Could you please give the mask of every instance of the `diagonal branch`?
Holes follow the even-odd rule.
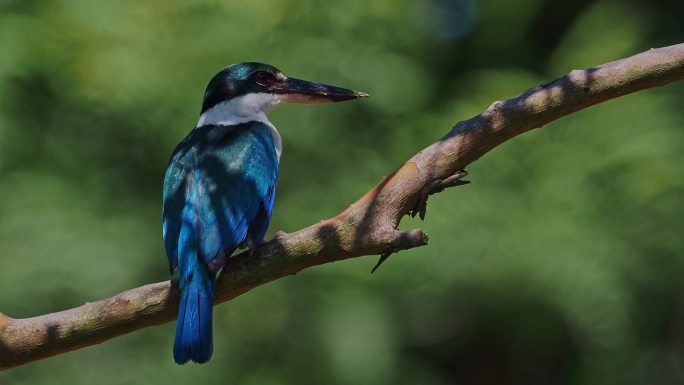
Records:
[[[398,224],[405,214],[424,216],[428,196],[446,188],[463,184],[463,168],[506,140],[574,112],[610,99],[652,87],[661,86],[684,78],[684,43],[650,50],[631,57],[584,70],[576,70],[552,82],[535,87],[512,99],[494,102],[481,114],[456,124],[446,136],[418,153],[339,215],[289,235],[281,232],[250,256],[246,252],[234,257],[218,279],[216,289],[216,303],[225,302],[258,286],[315,265],[366,255],[388,255],[394,252],[427,244],[427,237],[422,230],[398,231]],[[0,369],[6,369],[36,360],[95,344],[138,329],[175,320],[178,304],[178,291],[174,282],[167,281],[135,288],[107,299],[59,312],[26,319],[12,319],[0,314]]]

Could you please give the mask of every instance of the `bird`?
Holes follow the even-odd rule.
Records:
[[[180,365],[190,361],[202,364],[208,362],[213,354],[212,319],[215,281],[222,268],[230,262],[230,256],[238,249],[248,249],[251,253],[263,242],[274,208],[279,163],[282,152],[282,141],[279,132],[268,119],[269,112],[276,106],[285,102],[310,104],[346,101],[369,96],[363,92],[289,77],[273,66],[255,62],[245,62],[231,65],[220,70],[209,82],[204,94],[200,116],[196,125],[173,151],[165,173],[163,187],[162,232],[171,275],[177,271],[180,298],[173,352],[174,361]]]

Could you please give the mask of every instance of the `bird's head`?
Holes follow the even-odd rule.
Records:
[[[207,87],[204,97],[202,109],[202,115],[216,107],[227,107],[230,112],[239,116],[245,116],[268,113],[272,107],[283,102],[302,103],[326,103],[344,101],[368,96],[367,94],[348,89],[303,80],[289,77],[276,68],[267,64],[251,62],[230,65],[223,69],[212,78]]]

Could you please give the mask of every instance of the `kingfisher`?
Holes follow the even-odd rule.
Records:
[[[203,364],[210,359],[213,351],[212,332],[212,315],[215,279],[236,249],[249,249],[252,253],[263,241],[274,207],[279,162],[282,151],[281,135],[267,117],[274,107],[284,102],[313,104],[344,101],[369,96],[363,92],[288,77],[271,65],[253,62],[229,65],[217,73],[210,81],[204,94],[200,117],[196,125],[174,150],[165,173],[163,192],[163,237],[171,273],[179,272],[178,283],[181,291],[173,353],[175,363],[182,364],[191,361]]]

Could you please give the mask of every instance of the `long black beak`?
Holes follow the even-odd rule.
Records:
[[[285,81],[273,86],[273,91],[278,94],[281,100],[294,103],[304,103],[308,104],[315,103],[327,103],[344,101],[368,96],[368,94],[352,90],[334,86],[311,82],[294,78],[287,78]]]

